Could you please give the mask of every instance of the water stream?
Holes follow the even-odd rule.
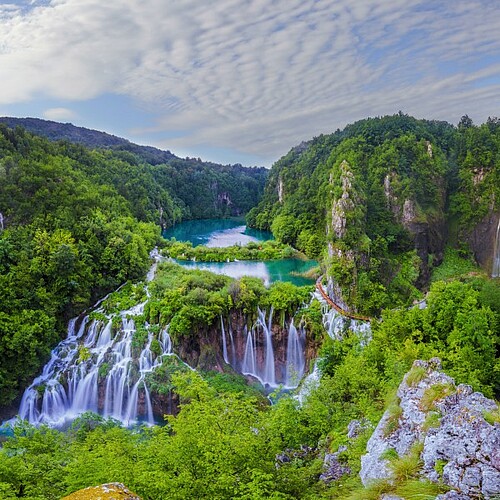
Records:
[[[499,219],[496,234],[495,240],[495,244],[493,257],[492,272],[491,276],[494,278],[500,277],[500,217]]]

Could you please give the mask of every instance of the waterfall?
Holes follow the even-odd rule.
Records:
[[[322,319],[324,328],[330,337],[334,340],[342,340],[348,331],[349,330],[358,335],[361,339],[362,344],[365,345],[371,340],[371,326],[368,321],[364,321],[351,319],[341,314],[329,306],[322,296],[317,291],[314,296],[322,305]]]
[[[157,334],[153,333],[147,323],[143,325],[148,335],[142,346],[135,345],[139,341],[133,338],[137,332],[136,323],[143,313],[146,301],[114,316],[106,315],[101,306],[81,319],[78,327],[78,319],[70,319],[66,338],[52,351],[50,360],[44,367],[42,372],[24,392],[18,415],[33,424],[45,423],[54,426],[60,426],[86,411],[97,412],[107,417],[113,417],[128,425],[141,420],[154,424],[153,407],[146,377],[164,362],[165,356],[172,355],[172,345],[167,326]],[[152,348],[153,341],[157,346]]]
[[[264,334],[265,348],[264,369],[262,379],[264,384],[270,385],[271,387],[276,386],[275,377],[275,366],[274,353],[272,341],[272,324],[273,308],[271,307],[267,324],[265,320],[265,313],[258,309],[258,314],[260,326],[262,327]]]
[[[245,351],[243,360],[242,365],[242,373],[246,375],[250,375],[260,378],[257,372],[257,367],[256,350],[254,336],[254,330],[252,329],[247,331]]]
[[[273,309],[269,310],[269,315],[258,307],[256,323],[249,329],[246,325],[241,333],[244,340],[244,353],[241,360],[237,359],[232,330],[230,332],[232,355],[230,364],[235,370],[245,375],[249,375],[259,380],[263,385],[274,388],[280,385],[290,389],[297,387],[305,372],[305,347],[306,333],[302,323],[297,329],[292,318],[288,328],[288,334],[286,342],[286,349],[277,345],[276,355],[273,340],[272,325]],[[227,350],[227,338],[223,329],[223,353],[229,360],[229,354]]]
[[[256,322],[249,331],[245,325],[244,333],[246,336],[246,340],[244,356],[241,365],[241,372],[245,375],[250,375],[258,379],[263,385],[267,385],[271,387],[277,387],[275,373],[275,366],[274,353],[272,341],[272,321],[273,309],[271,308],[268,319],[266,319],[266,312],[258,308],[258,318]],[[262,331],[263,337],[263,360],[259,363],[258,356],[257,337],[260,331]],[[237,369],[234,363],[233,368]]]
[[[226,335],[225,330],[224,323],[222,315],[220,316],[221,324],[222,335],[223,349],[223,357],[225,364],[229,364],[228,354],[227,349]]]
[[[285,387],[297,387],[304,373],[305,363],[304,346],[305,348],[305,332],[302,326],[299,326],[299,331],[294,325],[293,318],[289,326],[288,335],[286,361]]]
[[[300,387],[295,397],[298,401],[301,406],[304,403],[311,392],[319,386],[320,381],[321,377],[321,373],[318,365],[319,357],[314,364],[313,371],[305,378]]]
[[[494,249],[492,269],[492,275],[491,273],[492,278],[496,278],[500,277],[500,217],[499,219],[495,239],[495,244]]]

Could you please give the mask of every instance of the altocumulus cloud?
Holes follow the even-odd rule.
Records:
[[[23,5],[5,4],[0,7],[0,104],[28,102],[41,96],[54,100],[82,101],[111,93],[128,96],[138,101],[155,116],[149,128],[137,132],[142,134],[177,131],[177,138],[169,140],[165,147],[195,150],[208,145],[260,156],[265,162],[276,158],[298,142],[366,116],[404,111],[418,116],[456,121],[465,112],[478,121],[498,112],[500,89],[500,12],[496,0],[421,1],[417,0],[221,0],[206,2],[192,0],[51,0]],[[64,112],[56,109],[51,116]]]

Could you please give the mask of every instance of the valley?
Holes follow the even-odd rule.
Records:
[[[145,153],[120,142],[89,148],[66,141],[53,142],[19,128],[0,127],[0,412],[5,422],[0,453],[0,498],[58,499],[81,488],[120,481],[144,498],[311,498],[367,499],[390,495],[400,498],[493,498],[500,481],[495,454],[476,456],[469,450],[432,446],[433,435],[445,442],[454,433],[486,450],[500,443],[499,410],[500,285],[498,278],[500,203],[498,158],[500,143],[498,119],[476,126],[464,119],[456,127],[445,122],[420,120],[401,114],[362,120],[332,134],[314,138],[280,158],[269,171],[183,160],[155,152],[158,162],[149,162]],[[456,408],[476,422],[480,433],[456,416]]]

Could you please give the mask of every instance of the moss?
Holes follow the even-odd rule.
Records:
[[[433,411],[429,412],[423,424],[422,425],[422,430],[426,432],[431,428],[435,428],[439,426],[441,417],[441,413],[437,411]]]
[[[448,461],[440,459],[436,460],[434,468],[434,469],[438,474],[441,478],[442,477],[444,468],[448,462]]]
[[[426,369],[424,367],[420,366],[415,366],[413,367],[412,367],[406,378],[406,382],[409,387],[413,387],[417,385],[420,381],[424,379],[427,373]]]
[[[487,423],[491,425],[495,425],[496,423],[500,423],[500,408],[497,407],[497,409],[490,412],[491,411],[483,411],[483,416]]]
[[[110,363],[104,362],[99,366],[98,373],[98,377],[101,379],[103,379],[107,377],[111,368],[109,364]]]
[[[77,363],[81,363],[86,361],[91,358],[91,353],[89,349],[81,344],[78,349],[78,358]]]
[[[397,400],[390,404],[387,410],[388,414],[388,418],[385,424],[383,431],[383,436],[387,437],[393,433],[397,429],[399,425],[399,419],[401,416],[403,411],[399,403],[399,398]]]
[[[421,399],[419,407],[422,411],[427,412],[434,409],[436,402],[449,396],[455,392],[455,387],[450,383],[444,383],[440,384],[436,384],[429,387],[424,393]]]
[[[399,458],[399,456],[397,452],[394,448],[390,448],[385,451],[382,454],[380,458],[386,460],[395,460]]]
[[[62,500],[141,500],[135,493],[130,492],[127,488],[120,484],[114,483],[116,484],[109,484],[93,487],[86,488],[73,493],[63,498]]]

